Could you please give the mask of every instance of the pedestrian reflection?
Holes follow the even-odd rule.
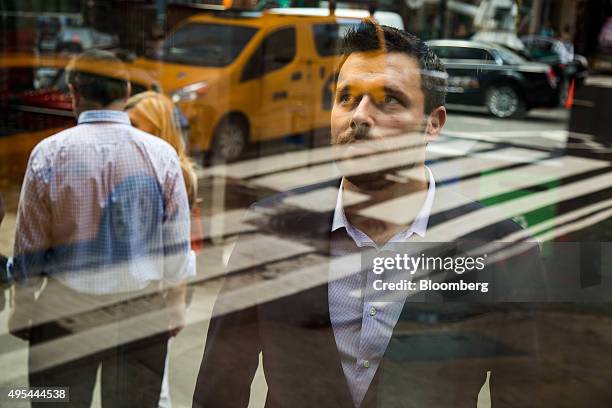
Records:
[[[123,63],[106,51],[87,51],[72,60],[68,68],[67,80],[78,125],[46,139],[32,151],[23,185],[18,209],[12,273],[16,280],[14,303],[9,325],[11,333],[29,341],[28,371],[30,386],[47,387],[69,387],[70,406],[90,406],[98,370],[101,366],[101,400],[105,406],[157,406],[160,392],[169,336],[176,335],[185,324],[185,279],[194,273],[189,254],[189,217],[188,200],[177,151],[165,142],[131,126],[128,115],[122,111],[130,92],[129,78]],[[113,75],[100,77],[92,67],[103,63]]]

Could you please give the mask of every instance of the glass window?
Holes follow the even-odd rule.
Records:
[[[341,41],[349,28],[356,25],[355,23],[341,23],[337,24],[332,23],[328,24],[317,24],[313,25],[313,33],[315,45],[317,52],[320,56],[330,56],[339,55],[341,52]]]
[[[395,405],[450,407],[612,407],[612,321],[612,114],[612,1],[563,2],[527,0],[519,2],[380,0],[368,24],[374,1],[334,2],[304,1],[240,1],[228,10],[218,1],[156,0],[120,1],[0,1],[2,30],[0,45],[0,322],[0,406],[71,400],[64,406],[197,407],[305,407]],[[379,50],[353,53],[347,60],[340,51],[345,44],[353,50]]]
[[[436,55],[440,58],[444,58],[445,59],[450,58],[451,53],[451,49],[450,47],[438,46],[433,46],[432,49]]]
[[[165,61],[193,65],[219,67],[229,65],[240,53],[256,32],[256,28],[234,25],[190,23],[183,26],[176,31],[164,42],[160,58]]]
[[[42,89],[54,87],[58,88],[62,90],[68,91],[64,71],[65,70],[52,67],[42,67],[35,70],[34,77],[34,90]]]
[[[245,81],[257,78],[265,74],[282,68],[291,62],[295,58],[296,52],[296,37],[295,28],[292,27],[279,30],[268,35],[251,57],[247,63],[243,72],[242,81]]]
[[[461,47],[453,47],[450,51],[450,55],[446,58],[458,59],[481,60],[494,60],[493,56],[486,50],[481,48]]]
[[[517,54],[505,48],[499,48],[497,50],[498,53],[504,62],[505,64],[516,65],[521,64],[526,62],[527,61]]]

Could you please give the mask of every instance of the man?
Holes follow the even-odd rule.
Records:
[[[156,407],[160,393],[168,336],[176,335],[185,324],[185,279],[194,271],[189,268],[189,214],[187,197],[177,154],[170,145],[158,138],[133,128],[123,108],[130,93],[129,77],[124,65],[109,52],[88,51],[75,58],[67,68],[67,80],[78,125],[48,138],[35,147],[30,157],[19,201],[12,273],[17,283],[9,326],[11,333],[29,341],[29,386],[48,387],[69,387],[70,404],[60,406],[90,407],[97,371],[101,366],[102,405],[110,407]],[[101,66],[105,76],[98,75]]]
[[[464,274],[464,280],[494,285],[495,291],[475,294],[460,290],[387,293],[372,291],[377,275],[372,273],[372,257],[407,249],[418,256],[439,255],[451,259],[464,259],[480,247],[520,230],[514,223],[503,219],[487,227],[456,234],[442,226],[481,208],[472,202],[462,206],[455,196],[444,191],[437,192],[434,177],[425,164],[425,146],[438,137],[447,119],[444,104],[446,78],[443,65],[427,46],[411,34],[368,22],[347,33],[344,42],[344,55],[339,72],[331,118],[331,132],[337,165],[343,177],[336,183],[302,188],[264,200],[252,208],[252,222],[259,226],[260,232],[304,245],[314,263],[308,266],[306,257],[240,269],[228,278],[215,306],[193,400],[196,407],[247,407],[260,352],[268,388],[265,407],[475,407],[480,389],[491,370],[496,383],[509,376],[502,363],[486,359],[485,346],[493,356],[504,347],[477,339],[471,331],[497,338],[503,336],[503,311],[496,320],[486,320],[468,330],[460,323],[445,323],[434,329],[418,321],[448,314],[451,321],[476,312],[473,306],[499,299],[525,299],[521,284],[512,289],[508,271],[538,271],[538,251],[530,246],[522,258],[503,256],[477,273]],[[310,193],[319,189],[332,192],[331,197],[317,195],[316,205],[333,211],[287,209],[286,202],[298,202],[303,207]],[[400,212],[366,215],[369,208],[395,199],[405,200]],[[443,282],[454,282],[458,276],[454,271],[431,273]],[[499,389],[491,379],[492,397],[497,407]],[[367,201],[368,206],[344,204],[356,198]],[[279,276],[277,271],[294,265],[297,270]],[[244,251],[239,240],[232,257]],[[438,244],[428,246],[424,235]],[[389,164],[401,157],[401,166]],[[503,254],[495,246],[491,252]],[[524,379],[529,375],[519,370]]]

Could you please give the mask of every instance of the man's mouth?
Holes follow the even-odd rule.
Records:
[[[351,159],[356,157],[367,156],[377,154],[381,151],[380,150],[379,141],[369,140],[352,140],[347,142],[337,145],[337,152],[336,159],[342,160]]]

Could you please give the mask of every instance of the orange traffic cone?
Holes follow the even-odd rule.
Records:
[[[575,83],[572,79],[568,93],[567,99],[566,99],[564,107],[567,109],[571,109],[573,105],[574,95],[574,91]]]

